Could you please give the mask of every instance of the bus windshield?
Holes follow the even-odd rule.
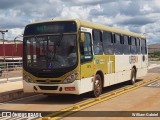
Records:
[[[74,66],[77,62],[77,48],[76,35],[74,34],[58,34],[54,35],[49,35],[39,36],[25,37],[24,40],[24,44],[25,50],[24,54],[25,62],[27,68],[40,69],[55,69],[69,67]]]

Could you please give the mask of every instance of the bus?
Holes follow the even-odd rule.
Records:
[[[111,27],[98,24],[78,19],[72,19],[68,20],[51,20],[39,22],[28,24],[25,28],[24,32],[23,45],[23,86],[24,92],[50,94],[72,94],[79,95],[88,92],[92,92],[95,98],[101,95],[103,87],[105,87],[120,83],[125,81],[129,81],[131,85],[136,82],[136,78],[144,76],[148,70],[148,55],[145,35],[122,30]]]

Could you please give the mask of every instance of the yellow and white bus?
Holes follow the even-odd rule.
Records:
[[[32,92],[48,94],[54,93],[55,94],[77,94],[77,95],[91,91],[96,98],[102,93],[102,88],[108,86],[126,81],[130,81],[131,85],[135,83],[137,77],[143,76],[147,73],[148,67],[148,58],[146,42],[146,38],[144,35],[126,31],[85,21],[77,19],[73,20],[58,20],[44,21],[30,24],[25,27],[23,43],[23,84],[24,92]]]

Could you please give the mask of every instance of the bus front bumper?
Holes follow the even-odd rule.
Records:
[[[25,93],[43,93],[58,94],[75,94],[79,95],[80,93],[80,80],[76,80],[72,83],[64,84],[43,84],[33,83],[29,83],[24,80],[23,81],[23,89]]]

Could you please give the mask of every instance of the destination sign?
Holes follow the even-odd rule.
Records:
[[[61,33],[67,33],[76,32],[77,30],[77,26],[75,21],[62,21],[60,22],[48,22],[33,24],[27,25],[24,32],[24,36],[31,35],[35,35],[46,34]]]

